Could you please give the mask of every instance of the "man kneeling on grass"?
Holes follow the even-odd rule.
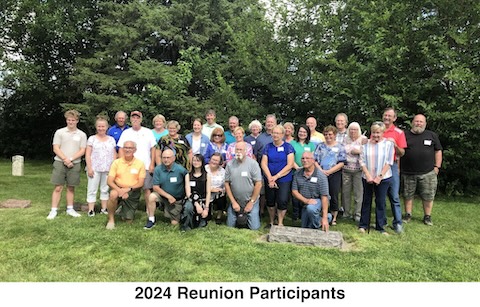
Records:
[[[132,141],[126,141],[123,146],[124,156],[114,161],[111,166],[108,176],[107,182],[110,188],[110,194],[107,206],[108,210],[108,222],[105,229],[115,229],[115,221],[114,216],[119,203],[121,207],[119,214],[128,224],[132,222],[137,208],[138,208],[139,201],[146,174],[144,163],[133,156],[136,151],[136,143]]]
[[[155,214],[156,204],[159,200],[163,204],[164,208],[164,216],[171,220],[171,225],[177,225],[180,221],[187,190],[190,197],[190,189],[188,171],[181,165],[175,162],[175,154],[171,149],[165,148],[161,155],[162,164],[156,166],[154,171],[153,180],[153,193],[150,194],[148,201],[148,219],[144,229],[152,229],[155,225]]]

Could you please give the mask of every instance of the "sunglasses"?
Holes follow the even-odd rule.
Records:
[[[218,134],[214,134],[213,137],[221,137],[224,135]]]

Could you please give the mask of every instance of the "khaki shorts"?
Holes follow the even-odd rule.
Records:
[[[132,220],[134,219],[135,213],[138,207],[141,194],[141,189],[136,189],[129,192],[128,193],[129,197],[126,199],[119,198],[118,201],[118,206],[122,205],[121,206],[121,209],[119,213],[120,217],[124,218],[122,219]]]
[[[53,165],[53,169],[51,179],[51,184],[57,185],[78,186],[80,183],[80,179],[81,163],[77,163],[71,168],[66,167],[63,162],[54,160]]]
[[[181,218],[181,215],[183,210],[184,200],[177,200],[174,204],[170,204],[167,200],[166,198],[162,197],[156,192],[152,192],[152,194],[156,196],[157,200],[161,202],[164,206],[164,215],[166,218],[180,222]]]
[[[145,178],[143,187],[141,187],[145,190],[148,189],[152,189],[153,187],[153,176],[148,172],[150,171],[146,170],[146,176]]]
[[[438,182],[437,178],[437,174],[433,170],[427,174],[417,175],[402,175],[403,189],[404,193],[403,194],[405,198],[409,200],[414,198],[414,197],[417,192],[421,199],[425,201],[430,201],[434,200],[436,193]]]

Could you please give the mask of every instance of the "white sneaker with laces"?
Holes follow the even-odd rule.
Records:
[[[48,216],[47,217],[48,220],[50,220],[54,219],[57,215],[57,210],[51,210]]]
[[[80,217],[81,215],[73,209],[68,209],[66,212],[66,214],[71,216],[74,217]]]

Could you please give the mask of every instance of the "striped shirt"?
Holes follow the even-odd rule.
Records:
[[[311,176],[307,177],[304,172],[304,168],[299,168],[296,172],[293,179],[292,186],[292,190],[296,190],[303,196],[308,199],[319,199],[323,196],[328,196],[329,200],[330,198],[329,193],[328,180],[325,174],[315,167],[315,169]]]
[[[385,164],[392,166],[394,162],[394,145],[392,141],[388,141],[384,138],[379,143],[375,143],[370,140],[364,146],[363,144],[362,152],[360,156],[360,164],[363,168],[365,165],[372,177],[379,176]],[[389,170],[384,174],[383,179],[391,178],[392,174],[390,167]],[[364,172],[362,175],[366,180],[365,173]]]

